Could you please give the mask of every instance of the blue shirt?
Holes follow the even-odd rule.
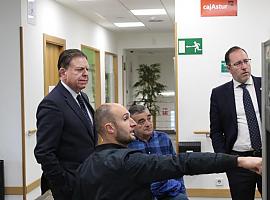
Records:
[[[128,146],[128,148],[141,150],[143,152],[148,154],[167,155],[174,155],[176,154],[173,148],[172,142],[165,132],[153,131],[153,133],[150,139],[146,142],[141,140],[137,138],[135,141],[131,142]],[[157,197],[172,196],[176,196],[180,193],[186,193],[186,190],[184,184],[183,178],[179,178],[181,179],[171,179],[164,181],[159,182],[155,182],[151,184],[151,189],[153,196]]]

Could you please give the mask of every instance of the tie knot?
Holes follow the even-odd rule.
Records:
[[[80,105],[80,106],[84,105],[83,100],[81,95],[79,95],[81,94],[77,95],[76,99],[77,99]]]
[[[242,89],[246,89],[247,84],[246,86],[246,84],[242,84],[238,86],[242,88]]]
[[[82,100],[82,98],[80,94],[78,94],[76,98],[78,100]]]

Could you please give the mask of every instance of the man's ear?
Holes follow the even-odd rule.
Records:
[[[64,68],[60,68],[59,71],[59,77],[65,77],[66,73],[66,69]]]
[[[115,133],[114,132],[114,127],[112,123],[106,123],[105,125],[106,133],[111,134]]]

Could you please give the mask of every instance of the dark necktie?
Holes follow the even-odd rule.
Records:
[[[241,87],[243,90],[243,100],[244,108],[248,125],[248,129],[249,129],[251,143],[252,147],[254,150],[258,150],[261,149],[261,139],[260,134],[259,127],[255,111],[249,92],[246,88],[246,84],[242,84],[238,87]]]
[[[78,100],[80,107],[85,116],[88,121],[92,124],[92,122],[88,113],[85,105],[81,95],[79,95],[81,94],[77,95],[76,99]]]

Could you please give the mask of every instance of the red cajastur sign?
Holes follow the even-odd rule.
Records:
[[[201,15],[202,17],[217,16],[237,16],[237,0],[201,0]]]

